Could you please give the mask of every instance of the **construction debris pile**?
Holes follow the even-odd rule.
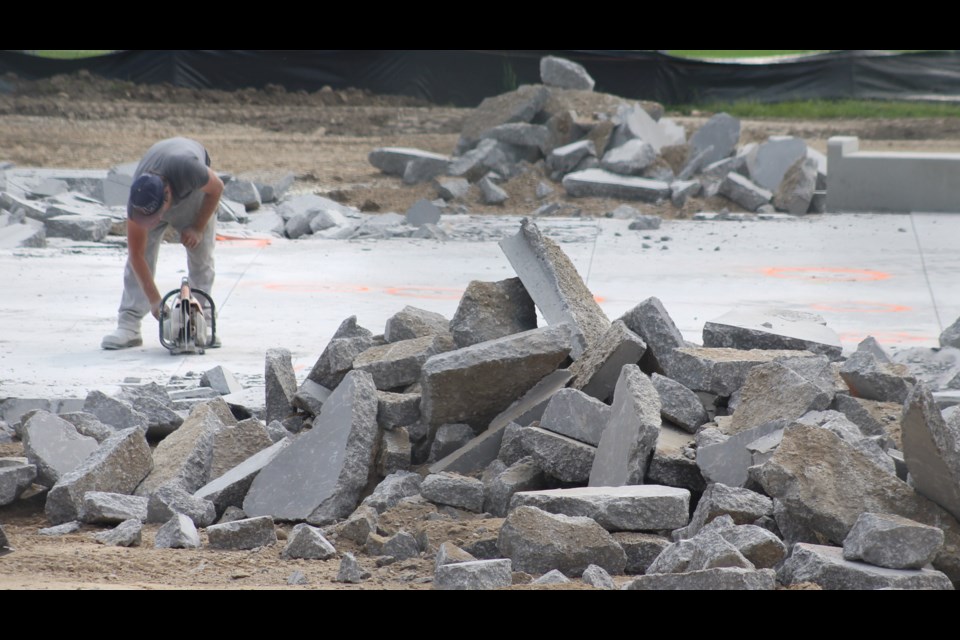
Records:
[[[144,522],[160,524],[156,547],[198,548],[204,529],[210,549],[276,549],[277,562],[293,559],[339,562],[338,581],[363,582],[374,568],[408,558],[435,558],[433,575],[415,577],[440,589],[490,589],[526,582],[542,584],[581,580],[601,589],[764,589],[812,583],[826,589],[951,589],[960,578],[960,412],[948,408],[960,350],[909,350],[903,362],[893,362],[871,338],[845,359],[837,336],[815,315],[792,312],[729,313],[705,325],[702,346],[686,343],[659,299],[647,298],[614,322],[607,318],[563,251],[526,219],[518,231],[499,243],[518,277],[469,284],[452,319],[408,306],[390,318],[380,336],[347,318],[299,383],[286,348],[267,350],[263,407],[234,406],[224,400],[238,385],[223,368],[209,370],[198,388],[173,392],[157,384],[127,386],[115,398],[93,391],[81,402],[1,403],[0,440],[22,439],[26,458],[0,458],[0,507],[43,491],[50,535],[96,525],[99,544],[138,546]],[[467,545],[429,535],[427,525],[439,518],[485,522]],[[414,526],[397,530],[385,524],[393,510],[412,506],[430,507]],[[0,553],[16,551],[17,542],[0,531]],[[278,523],[298,523],[280,542]],[[537,309],[548,324],[538,327]]]
[[[826,158],[797,137],[773,136],[763,143],[739,146],[740,121],[724,112],[712,117],[688,138],[684,128],[663,115],[663,108],[657,103],[618,104],[611,113],[578,113],[576,106],[595,84],[583,68],[567,60],[549,57],[541,59],[541,85],[525,85],[511,92],[484,100],[468,117],[452,157],[408,148],[378,148],[371,152],[368,160],[383,172],[401,177],[407,185],[433,180],[439,199],[464,203],[477,191],[483,204],[504,204],[510,197],[500,185],[530,171],[539,171],[553,182],[560,182],[567,196],[627,199],[653,203],[669,200],[679,208],[690,198],[722,195],[747,212],[785,212],[796,215],[823,211],[826,185]],[[555,191],[549,182],[538,183],[535,196],[542,201]],[[533,213],[543,214],[560,205],[550,202]]]

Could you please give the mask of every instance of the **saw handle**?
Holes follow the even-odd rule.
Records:
[[[191,289],[184,278],[181,288],[170,292],[161,300],[160,307],[159,332],[159,339],[162,346],[171,351],[177,348],[176,344],[165,338],[164,333],[164,322],[170,312],[170,308],[166,303],[176,297],[178,301],[173,307],[179,307],[185,293],[189,303],[196,306],[198,312],[203,313],[202,306],[194,297],[198,296],[209,304],[210,312],[210,334],[209,344],[214,344],[216,339],[216,310],[214,301],[210,295],[200,289]]]

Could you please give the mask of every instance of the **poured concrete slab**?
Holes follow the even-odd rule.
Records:
[[[734,309],[719,317],[705,323],[702,341],[705,347],[723,347],[743,349],[790,349],[805,350],[837,360],[841,359],[842,351],[840,337],[831,329],[825,325],[821,317],[811,313],[800,313],[786,309]]]
[[[638,200],[652,203],[670,198],[672,192],[669,182],[632,176],[625,176],[601,169],[594,168],[567,174],[563,179],[562,183],[568,195],[575,197],[599,197]]]

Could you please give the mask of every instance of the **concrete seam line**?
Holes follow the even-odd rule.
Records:
[[[599,223],[596,223],[594,236],[593,240],[593,244],[588,265],[586,276],[584,279],[585,284],[589,285],[589,280],[592,269],[593,261],[595,253],[597,246],[598,237],[601,231],[600,228]]]
[[[243,279],[250,268],[256,261],[264,248],[263,246],[258,248],[256,253],[233,284],[223,300],[217,307],[218,316],[226,305],[233,292],[239,284],[242,279]]]
[[[943,325],[941,321],[937,304],[930,280],[925,261],[924,254],[917,231],[914,218],[914,213],[911,211],[909,215],[914,238],[917,245],[919,255],[922,269],[928,292],[932,303],[939,331],[943,333]]]

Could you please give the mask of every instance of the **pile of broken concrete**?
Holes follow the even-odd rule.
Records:
[[[381,336],[347,318],[299,384],[286,349],[266,353],[264,406],[241,407],[222,400],[237,385],[223,369],[210,370],[198,388],[171,393],[158,384],[127,386],[116,398],[94,391],[81,403],[51,402],[44,410],[0,403],[10,427],[0,424],[0,437],[22,439],[26,457],[0,459],[0,506],[43,490],[50,533],[78,530],[82,523],[104,527],[95,537],[102,544],[139,545],[143,522],[163,523],[154,542],[157,547],[197,548],[204,528],[209,548],[242,549],[276,546],[278,557],[339,561],[339,580],[361,582],[374,564],[414,557],[436,559],[431,580],[435,589],[481,589],[582,580],[597,587],[635,589],[766,589],[812,583],[826,589],[951,589],[960,578],[960,412],[940,410],[931,385],[948,376],[934,363],[922,371],[894,361],[870,338],[845,359],[837,336],[815,316],[784,311],[731,312],[705,325],[702,346],[686,342],[659,300],[650,297],[611,323],[559,246],[526,219],[518,232],[499,243],[518,277],[498,282],[470,282],[452,319],[408,306],[389,319]],[[446,518],[485,518],[485,533],[464,546],[426,535],[427,516],[409,529],[389,531],[380,526],[385,512],[407,505],[435,505]],[[277,523],[297,523],[279,550]],[[17,545],[0,531],[0,553]]]
[[[454,202],[467,201],[476,190],[483,204],[504,204],[510,197],[500,184],[533,170],[561,184],[567,195],[637,200],[656,204],[667,200],[682,208],[689,197],[723,196],[748,212],[768,212],[777,210],[796,215],[823,211],[826,185],[826,158],[797,137],[773,136],[764,142],[739,146],[740,121],[724,112],[713,116],[687,139],[686,129],[663,115],[662,105],[646,102],[631,105],[610,95],[611,113],[577,113],[576,108],[584,93],[593,91],[594,82],[579,64],[550,56],[541,60],[541,85],[524,85],[514,91],[484,100],[467,118],[452,157],[410,148],[385,147],[370,152],[369,162],[385,173],[400,176],[407,185],[433,180],[439,199]],[[555,192],[548,182],[541,181],[533,195],[542,200]],[[559,205],[547,203],[533,214],[550,212]]]

